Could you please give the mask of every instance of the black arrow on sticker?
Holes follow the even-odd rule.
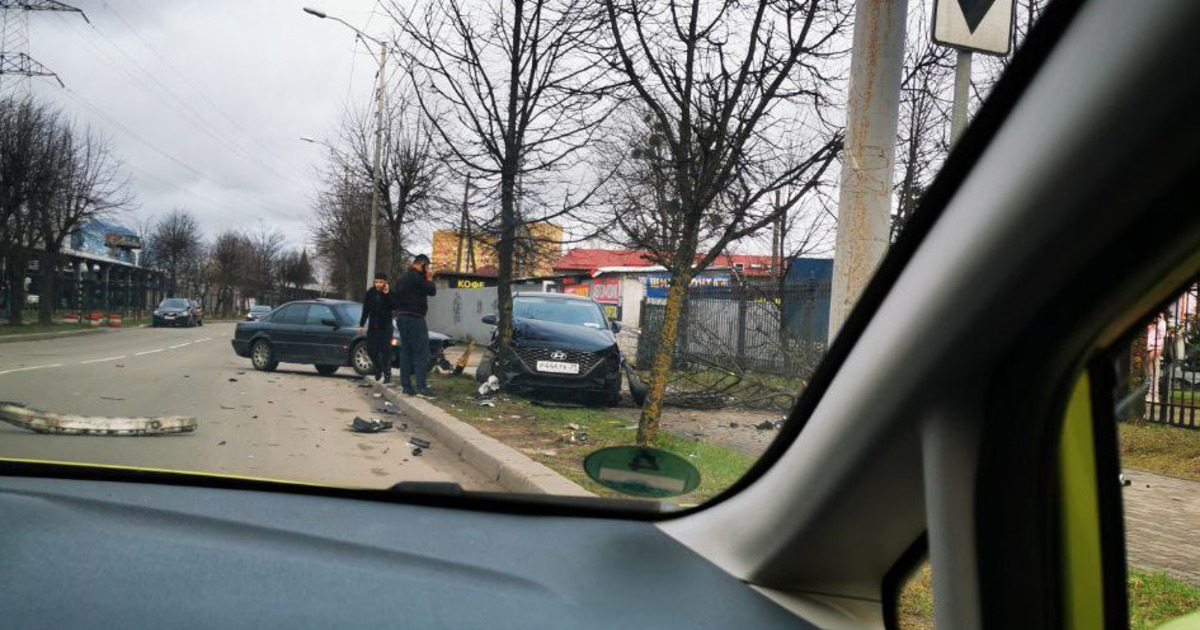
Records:
[[[976,29],[993,5],[996,0],[957,0],[958,5],[962,11],[972,35]]]

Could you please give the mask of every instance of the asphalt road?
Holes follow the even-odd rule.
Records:
[[[350,432],[347,427],[355,416],[388,418],[403,423],[403,416],[385,416],[373,411],[381,404],[368,388],[360,388],[350,367],[329,378],[318,375],[312,366],[284,364],[274,373],[254,371],[248,360],[236,356],[229,343],[235,325],[209,323],[202,327],[178,329],[147,328],[58,339],[0,344],[0,400],[16,401],[41,410],[95,416],[187,415],[197,417],[198,431],[187,435],[144,437],[68,436],[36,434],[0,421],[0,457],[124,465],[227,474],[358,487],[387,487],[400,481],[455,481],[468,490],[498,491],[502,489],[456,457],[440,452],[435,438],[418,429],[366,435]],[[411,455],[410,436],[433,442],[420,457]]]

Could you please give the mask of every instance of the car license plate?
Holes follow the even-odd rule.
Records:
[[[536,361],[536,369],[541,372],[564,374],[578,374],[580,370],[580,364],[567,362],[555,361]]]

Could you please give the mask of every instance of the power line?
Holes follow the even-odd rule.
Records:
[[[272,151],[256,136],[249,132],[240,125],[235,118],[226,113],[223,109],[210,99],[206,92],[200,89],[163,54],[147,40],[133,27],[115,7],[106,3],[106,7],[126,26],[143,45],[194,92],[214,111],[234,128],[241,133],[243,137],[251,140],[270,156]],[[293,183],[299,184],[294,179]]]
[[[111,47],[161,90],[161,94],[134,77],[110,56],[102,53],[109,61],[144,90],[163,101],[165,105],[177,111],[181,108],[187,115],[182,117],[221,145],[249,163],[290,182],[294,185],[303,186],[301,183],[274,168],[271,164],[248,154],[245,150],[229,141],[224,134],[210,124],[184,99],[163,83],[158,78],[103,31],[93,23],[92,27],[102,40]],[[77,35],[91,43],[89,39],[76,29]],[[163,100],[163,95],[167,96],[174,103]]]

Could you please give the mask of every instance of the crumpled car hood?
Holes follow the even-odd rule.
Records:
[[[610,331],[593,329],[581,326],[530,319],[519,318],[514,321],[514,343],[519,346],[538,347],[552,347],[557,349],[596,352],[609,348],[615,344],[615,338]]]

